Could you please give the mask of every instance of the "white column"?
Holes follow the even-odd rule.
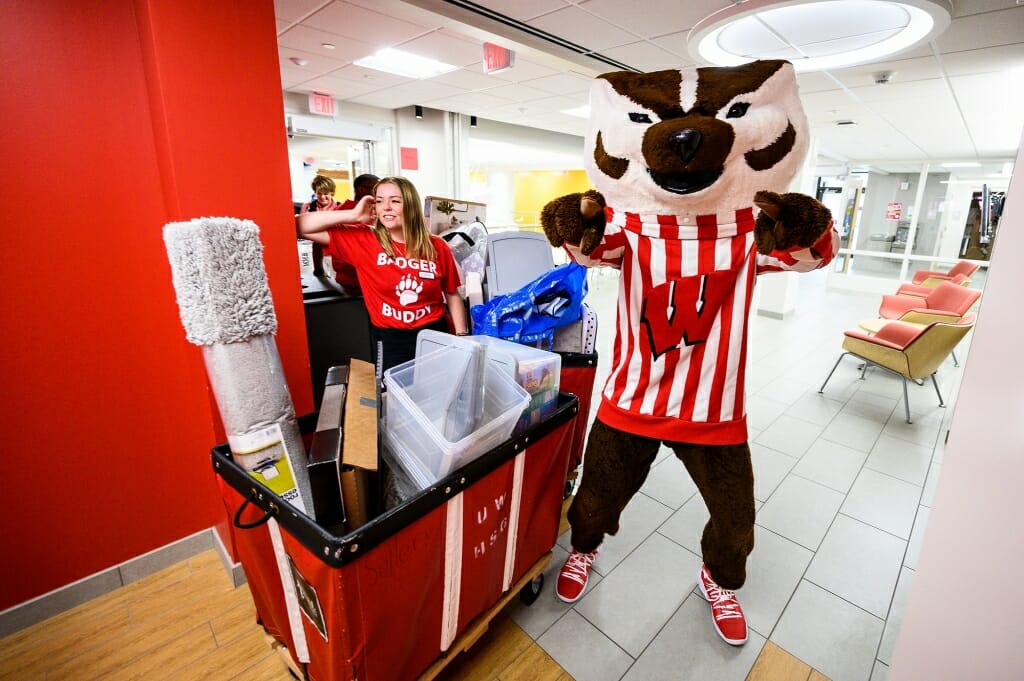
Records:
[[[793,272],[780,272],[767,274],[758,278],[756,284],[757,295],[756,300],[757,314],[777,319],[784,319],[786,315],[796,309],[799,285],[798,279],[799,275]]]

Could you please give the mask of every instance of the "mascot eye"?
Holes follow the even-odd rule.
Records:
[[[645,113],[635,113],[635,112],[628,115],[630,120],[635,123],[653,123],[649,115]]]
[[[749,108],[751,104],[741,102],[732,105],[727,113],[726,118],[738,118],[744,116]]]

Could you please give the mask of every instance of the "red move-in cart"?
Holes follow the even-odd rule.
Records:
[[[335,536],[293,508],[235,464],[226,445],[213,448],[212,459],[227,512],[232,519],[235,544],[253,596],[259,620],[278,645],[286,646],[294,669],[311,681],[397,681],[432,678],[450,659],[473,643],[496,612],[518,592],[528,603],[540,587],[538,581],[557,538],[567,473],[574,457],[581,400],[563,391],[554,414],[345,536]]]

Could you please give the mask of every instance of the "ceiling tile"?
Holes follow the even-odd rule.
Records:
[[[622,2],[622,0],[591,0],[578,4],[583,10],[602,18],[609,23],[623,28],[641,37],[663,36],[667,34],[690,29],[704,17],[721,8],[722,4],[719,0],[700,0],[684,3],[677,0],[646,0],[642,2]]]
[[[477,91],[509,84],[509,82],[482,72],[481,65],[477,64],[435,77],[432,80],[471,91]]]
[[[279,60],[280,69],[288,71],[291,78],[297,78],[301,81],[330,73],[344,66],[346,62],[338,62],[299,51],[286,48],[280,51]],[[292,63],[291,58],[305,59],[308,63],[303,67]]]
[[[376,49],[371,43],[349,38],[342,38],[338,35],[308,27],[304,25],[297,25],[283,33],[278,39],[278,45],[303,51],[321,58],[344,64],[372,54]],[[322,47],[325,42],[336,46],[332,51]]]
[[[861,101],[875,109],[881,111],[881,107],[900,107],[913,111],[914,105],[922,102],[951,103],[946,101],[950,94],[945,80],[940,78],[904,82],[895,80],[887,85],[881,86],[870,83],[850,88],[850,92]],[[914,115],[920,116],[920,106]]]
[[[631,44],[604,50],[604,55],[640,71],[647,72],[682,68],[690,64],[689,60],[666,50],[651,42],[645,41],[640,41]]]
[[[510,83],[490,88],[485,91],[486,93],[506,99],[515,102],[520,102],[546,98],[551,95],[548,91],[539,89],[522,84],[514,83]]]
[[[450,104],[453,111],[473,113],[480,111],[489,111],[489,110],[510,105],[514,103],[512,100],[485,92],[473,92],[475,93],[458,94],[446,97],[443,101]]]
[[[802,97],[808,94],[820,92],[835,92],[841,90],[841,85],[826,72],[806,72],[797,74],[797,79],[800,93]]]
[[[481,61],[483,53],[482,43],[478,41],[472,42],[439,32],[433,32],[403,43],[399,46],[401,50],[456,66],[463,67]]]
[[[296,22],[300,20],[311,13],[323,4],[323,0],[274,0],[275,14],[278,20],[288,24]]]
[[[947,30],[934,41],[942,52],[954,52],[1024,42],[1024,5],[1005,10],[954,19]]]
[[[522,84],[553,94],[582,93],[589,93],[593,80],[573,73],[562,73],[533,79],[526,81],[522,81]]]
[[[360,82],[336,77],[331,75],[326,75],[303,82],[303,88],[308,91],[313,91],[332,95],[338,99],[345,100],[383,89],[385,86],[367,81]]]
[[[351,81],[360,82],[366,82],[378,85],[380,88],[391,87],[395,85],[414,82],[413,79],[351,64],[332,72],[332,75]]]
[[[413,23],[392,17],[361,7],[344,3],[333,3],[303,22],[305,26],[368,42],[374,45],[376,49],[397,45],[434,30],[436,26]]]
[[[534,114],[540,111],[546,111],[554,113],[559,113],[564,110],[576,108],[585,105],[589,103],[589,98],[583,95],[571,96],[558,96],[532,100],[523,103],[529,113]]]
[[[556,35],[589,51],[599,52],[605,49],[636,41],[639,36],[625,32],[622,28],[603,20],[576,7],[569,7],[529,21],[529,24],[543,31]]]
[[[687,41],[689,31],[683,31],[666,35],[659,37],[651,38],[650,41],[656,45],[672,53],[686,58],[685,66],[693,65],[696,63],[690,53]]]
[[[1019,72],[1015,80],[1007,80],[999,95],[998,108],[1000,116],[992,117],[993,94],[990,79],[984,76],[974,75],[951,78],[951,84],[962,112],[969,125],[972,136],[979,147],[979,153],[995,153],[1011,156],[1018,147],[1024,125],[1024,73]]]
[[[934,81],[943,77],[943,71],[939,62],[933,57],[912,59],[905,59],[894,62],[856,66],[838,71],[833,74],[836,79],[848,88],[872,88],[883,96],[894,86],[919,81]],[[881,71],[886,71],[891,73],[890,83],[883,85],[875,84],[875,75]]]
[[[391,109],[397,109],[427,101],[448,95],[457,93],[456,89],[429,83],[425,81],[412,81],[401,86],[388,88],[364,95],[349,98],[352,102]]]
[[[948,76],[988,73],[1005,74],[1008,67],[1019,72],[1024,71],[1024,42],[1010,45],[952,53],[943,55],[942,60],[943,66]]]

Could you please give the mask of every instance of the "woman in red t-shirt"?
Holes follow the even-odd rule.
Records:
[[[362,198],[353,209],[307,213],[295,217],[299,235],[338,253],[356,269],[371,324],[375,351],[379,342],[382,348],[381,364],[384,370],[414,358],[418,331],[427,328],[448,332],[448,314],[457,334],[464,335],[469,331],[465,306],[457,291],[462,281],[447,242],[429,233],[422,212],[422,202],[416,189],[409,180],[397,176],[380,179],[372,195]],[[374,210],[377,215],[372,228],[348,225],[373,222]]]

